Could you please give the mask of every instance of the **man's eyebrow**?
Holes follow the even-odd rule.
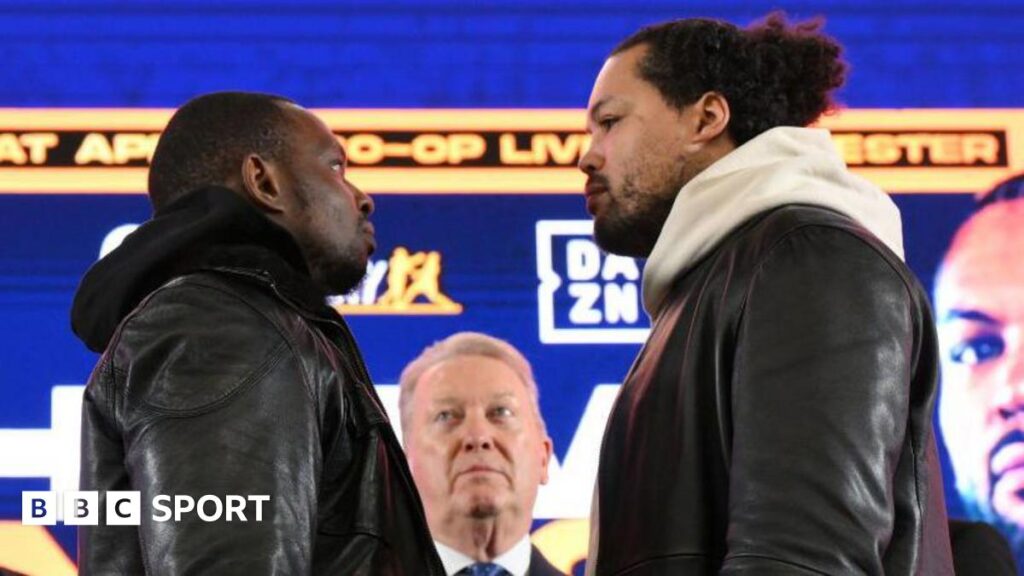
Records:
[[[347,163],[347,153],[344,147],[338,140],[336,136],[334,139],[335,145],[331,152],[337,152],[339,155],[343,163]]]
[[[956,320],[964,320],[977,322],[993,326],[1001,324],[997,319],[981,311],[968,309],[957,309],[955,308],[948,311],[940,321],[945,322]]]
[[[607,96],[598,101],[590,110],[589,115],[592,120],[596,121],[602,108],[613,100],[614,100],[614,96]]]

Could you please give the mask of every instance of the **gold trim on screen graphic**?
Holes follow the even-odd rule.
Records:
[[[575,165],[590,141],[582,129],[585,114],[580,110],[444,109],[422,110],[352,109],[315,109],[349,150],[351,179],[372,194],[578,194],[585,180]],[[1024,159],[1015,151],[1024,150],[1024,109],[858,109],[824,117],[819,125],[833,131],[833,140],[853,171],[893,193],[981,193],[1009,175],[1024,171]],[[169,109],[9,109],[0,109],[0,194],[140,194],[145,192],[147,166],[161,129],[174,111]]]

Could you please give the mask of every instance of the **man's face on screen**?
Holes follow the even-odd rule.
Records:
[[[938,274],[935,291],[935,302],[942,366],[942,388],[940,404],[940,422],[956,476],[957,488],[968,504],[990,519],[1024,527],[1024,263],[1021,252],[1024,247],[1024,199],[994,203],[973,216],[957,232]]]

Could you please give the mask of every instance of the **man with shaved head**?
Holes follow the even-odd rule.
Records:
[[[348,292],[362,277],[374,247],[373,200],[348,180],[345,150],[320,118],[288,99],[266,94],[224,92],[196,97],[175,112],[158,142],[148,180],[154,216],[87,272],[76,295],[71,321],[77,334],[93,350],[103,354],[85,389],[82,424],[81,490],[99,492],[100,524],[79,529],[79,567],[82,574],[251,574],[440,575],[442,571],[401,449],[382,409],[354,339],[341,316],[325,302],[328,294]],[[194,512],[162,522],[149,505],[157,495],[190,498],[201,508],[203,495],[225,498],[251,495],[266,498],[261,514],[251,507],[211,522]],[[139,526],[112,526],[103,506],[113,491],[141,491],[141,521]]]
[[[1024,262],[1021,257],[1024,240],[1024,176],[1016,176],[998,185],[980,198],[973,213],[957,230],[937,274],[934,295],[942,364],[942,388],[939,413],[941,426],[955,474],[956,488],[970,517],[994,524],[1009,538],[1020,567],[1024,570]]]

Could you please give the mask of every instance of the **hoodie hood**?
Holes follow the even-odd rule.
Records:
[[[71,313],[72,330],[92,351],[103,352],[121,321],[151,292],[175,277],[200,268],[201,255],[226,247],[247,248],[260,247],[269,248],[292,267],[308,275],[300,250],[286,231],[273,223],[237,194],[226,188],[212,187],[191,193],[168,206],[125,238],[121,245],[93,265],[84,276],[75,295]]]
[[[722,239],[743,222],[760,213],[786,204],[806,204],[832,209],[849,217],[871,232],[903,259],[902,227],[899,210],[888,194],[864,179],[850,173],[834,146],[827,129],[776,127],[761,134],[724,156],[695,177],[681,189],[645,266],[643,277],[643,297],[645,309],[652,318],[656,317],[670,287],[678,277],[715,247]]]

